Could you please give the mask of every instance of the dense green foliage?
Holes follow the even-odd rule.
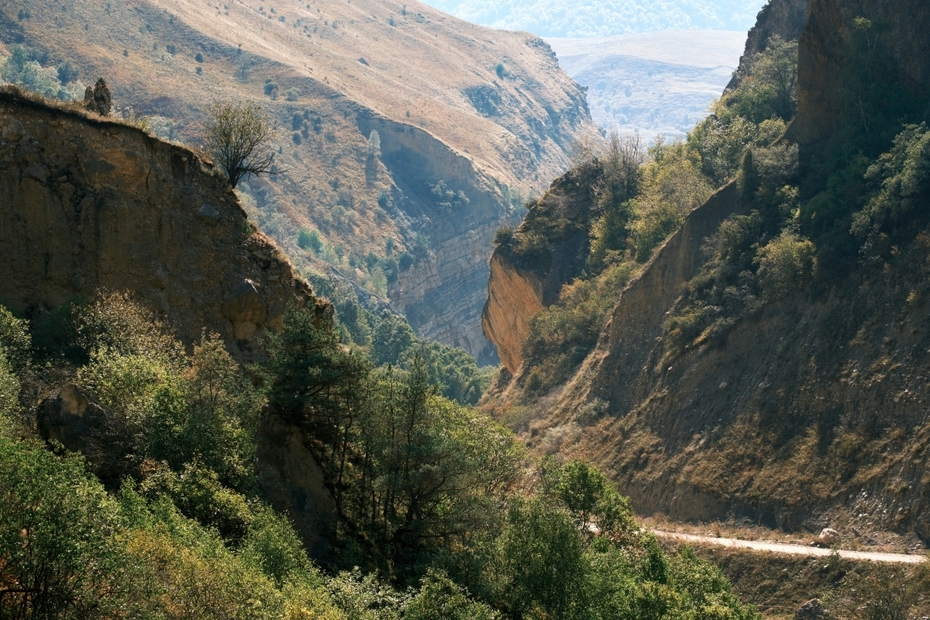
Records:
[[[751,147],[740,160],[738,175],[743,202],[753,210],[748,214],[730,217],[707,245],[709,258],[668,321],[664,342],[667,357],[701,344],[722,342],[734,322],[769,303],[818,283],[849,276],[859,266],[883,266],[897,255],[903,246],[918,237],[927,224],[926,207],[930,194],[930,163],[927,146],[930,135],[925,124],[904,124],[910,120],[923,120],[924,107],[902,88],[881,27],[859,18],[852,33],[842,78],[841,105],[837,132],[799,174],[797,147],[783,142],[765,147],[748,140]],[[781,69],[792,56],[778,40],[771,58],[756,61],[764,81],[745,80],[738,90],[724,99],[727,109],[712,122],[728,119],[730,128],[772,113],[772,119],[758,123],[757,136],[772,130],[763,125],[789,120],[786,94],[794,87]],[[730,163],[717,169],[734,168],[736,158],[728,156]]]
[[[637,32],[648,32],[674,29],[749,30],[764,2],[760,0],[728,0],[711,2],[703,0],[686,3],[662,2],[649,2],[642,0],[605,1],[574,3],[563,0],[537,0],[533,2],[506,0],[502,2],[450,0],[431,0],[429,4],[463,19],[484,25],[502,29],[528,31],[544,37],[600,37]]]
[[[535,476],[514,436],[483,414],[438,395],[425,363],[415,355],[408,370],[375,366],[349,349],[308,310],[289,311],[280,332],[267,335],[268,360],[252,372],[263,381],[259,392],[215,337],[206,336],[188,353],[164,326],[124,295],[114,293],[87,305],[72,305],[66,314],[74,324],[59,333],[74,339],[52,351],[31,346],[27,327],[48,330],[61,322],[32,326],[2,310],[0,320],[0,503],[0,618],[310,618],[433,619],[644,617],[679,618],[688,610],[705,611],[712,600],[723,618],[757,617],[733,598],[716,570],[688,556],[668,558],[633,522],[629,505],[601,473],[582,462],[544,463]],[[315,453],[338,506],[339,521],[329,569],[364,567],[326,574],[311,564],[291,524],[264,503],[256,485],[255,447],[262,409],[282,414]],[[34,434],[35,419],[19,414],[19,380],[42,381],[33,369],[39,359],[57,366],[57,373],[81,385],[106,414],[85,438],[84,453],[61,456],[35,440],[12,437]]]

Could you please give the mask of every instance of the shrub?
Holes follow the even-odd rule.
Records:
[[[273,173],[274,156],[270,143],[274,140],[275,136],[270,120],[257,105],[250,103],[234,103],[226,102],[212,105],[209,112],[209,118],[206,128],[206,140],[208,152],[227,174],[231,187],[235,188],[240,180],[250,175],[269,174]]]
[[[12,437],[19,421],[20,405],[19,399],[21,386],[19,380],[13,372],[10,364],[0,347],[0,437]]]
[[[202,54],[203,53],[197,52],[195,55],[195,61],[198,63],[202,63],[204,62],[204,58]]]
[[[774,299],[788,294],[798,289],[810,280],[813,272],[815,248],[811,241],[790,232],[785,232],[760,249],[757,254],[759,280],[766,299]]]
[[[514,227],[509,226],[503,226],[496,231],[493,243],[496,245],[508,245],[513,238],[514,234]]]
[[[309,230],[305,228],[301,228],[298,232],[297,243],[300,248],[306,250],[311,250],[315,253],[318,253],[322,247],[322,240],[317,229]]]

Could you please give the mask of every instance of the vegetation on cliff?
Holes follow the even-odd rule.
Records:
[[[787,185],[797,182],[797,148],[778,143],[796,106],[796,43],[785,42],[775,37],[764,52],[755,57],[740,85],[716,102],[711,115],[695,127],[685,141],[667,143],[660,139],[646,150],[635,137],[612,136],[607,149],[579,166],[563,179],[574,181],[572,199],[580,204],[570,211],[563,207],[566,201],[553,195],[529,204],[527,217],[514,234],[498,237],[498,248],[515,266],[532,265],[544,274],[553,270],[553,253],[573,231],[585,238],[586,259],[574,273],[562,271],[564,286],[556,302],[529,320],[531,331],[524,344],[524,359],[530,361],[523,379],[530,395],[541,395],[566,380],[595,345],[618,292],[643,266],[656,250],[712,192],[739,176],[748,196],[759,190],[764,200],[778,202],[771,210],[788,219],[798,192]],[[789,249],[784,238],[781,245],[767,249],[766,270],[775,289],[786,285],[779,280],[786,278],[783,256]],[[689,329],[701,333],[707,321],[702,317],[688,320]],[[805,249],[803,238],[796,241]]]

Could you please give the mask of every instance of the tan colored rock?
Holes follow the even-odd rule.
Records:
[[[823,528],[817,538],[818,543],[825,546],[832,546],[839,543],[841,537],[839,532],[832,528]]]
[[[597,212],[595,192],[601,172],[600,166],[594,163],[577,167],[555,180],[545,194],[535,202],[510,240],[497,246],[491,257],[486,301],[482,315],[482,329],[497,348],[500,358],[511,375],[515,375],[522,364],[522,344],[529,332],[528,320],[540,310],[555,302],[564,284],[570,282],[583,271],[589,252],[588,239],[592,218]],[[529,235],[542,235],[548,243],[542,258],[529,259],[517,252],[521,238]]]
[[[186,344],[198,341],[204,329],[223,336],[232,354],[244,361],[258,353],[253,346],[240,348],[239,341],[250,340],[267,327],[267,317],[275,318],[277,327],[287,305],[313,305],[323,319],[331,312],[326,303],[318,302],[281,253],[261,233],[244,234],[246,216],[235,195],[208,164],[186,148],[160,141],[120,122],[92,118],[71,109],[55,108],[24,98],[15,87],[0,88],[0,126],[5,136],[18,138],[18,144],[0,143],[0,242],[6,248],[0,260],[0,299],[15,311],[27,314],[56,307],[78,292],[88,298],[100,290],[129,290],[149,309],[164,314]],[[31,137],[45,134],[44,141]]]
[[[245,279],[236,285],[225,299],[222,308],[223,314],[235,324],[247,322],[259,325],[264,323],[267,313],[267,307],[255,283],[249,279]]]
[[[542,309],[542,283],[539,277],[534,274],[519,271],[509,264],[499,255],[494,254],[490,263],[490,275],[488,285],[488,298],[482,316],[482,326],[487,337],[496,345],[498,354],[504,366],[512,375],[516,374],[522,364],[522,344],[529,332],[529,318]]]

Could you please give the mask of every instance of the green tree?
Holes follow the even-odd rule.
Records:
[[[209,110],[206,128],[206,147],[208,152],[223,169],[226,173],[231,187],[235,188],[240,180],[249,175],[267,174],[273,172],[274,154],[270,143],[276,138],[270,120],[262,111],[260,107],[252,103],[225,103],[213,104]]]
[[[400,362],[404,353],[413,346],[416,340],[416,336],[409,324],[403,317],[384,311],[372,334],[371,356],[373,362],[377,365],[389,364],[396,365]]]
[[[81,457],[70,457],[60,460],[37,444],[13,441],[0,437],[0,543],[0,617],[14,619],[108,617],[123,605],[130,583],[126,578],[131,565],[127,563],[115,538],[120,529],[116,506],[99,483],[86,473]]]
[[[585,596],[585,583],[589,567],[585,557],[583,536],[570,514],[563,509],[553,508],[537,498],[524,501],[515,501],[509,512],[507,527],[501,541],[505,573],[508,577],[504,594],[511,616],[516,619],[531,618],[549,618],[558,619],[583,618],[587,603]]]

